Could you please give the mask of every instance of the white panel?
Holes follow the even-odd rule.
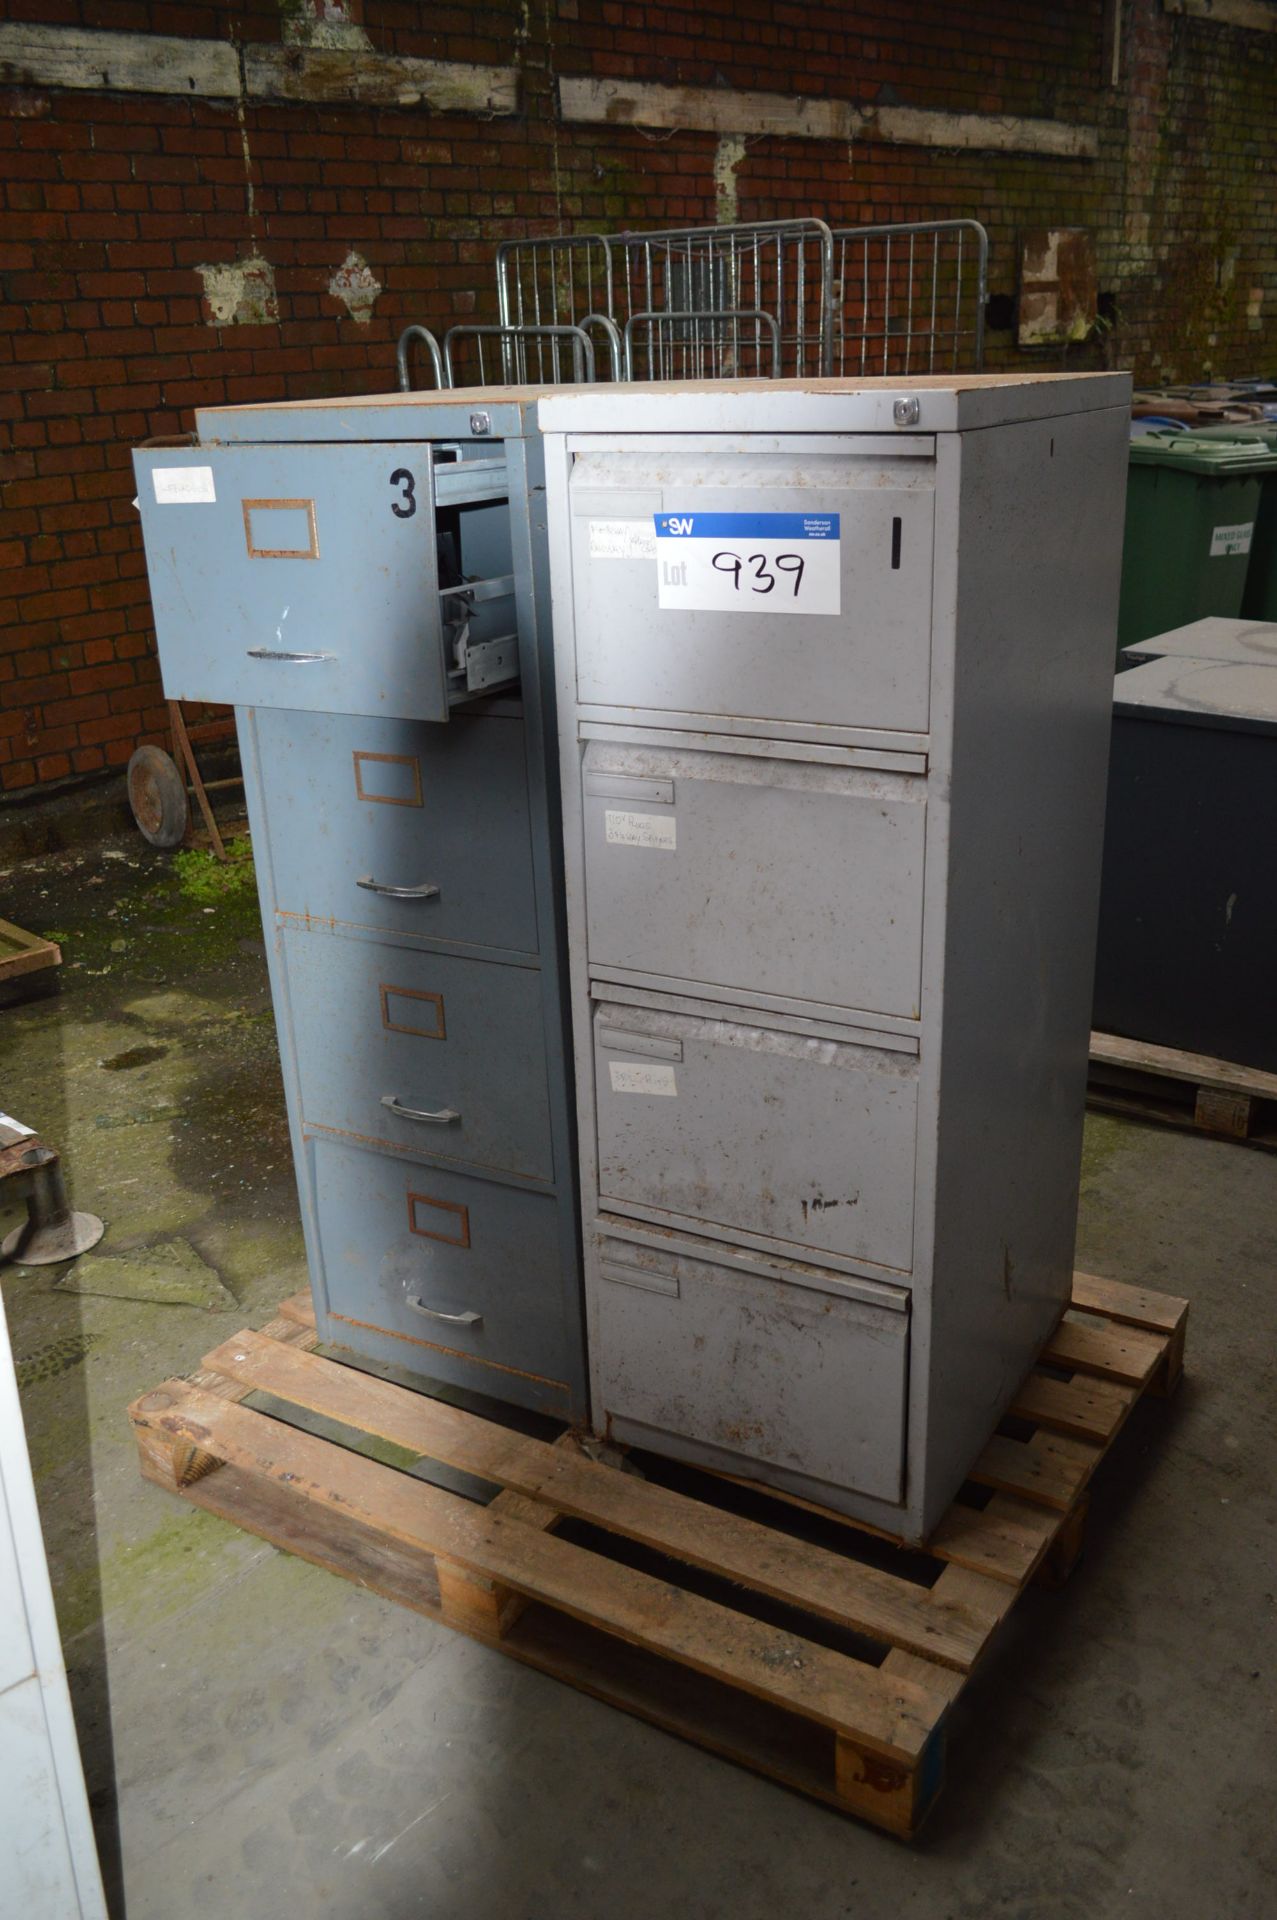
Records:
[[[0,1692],[0,1920],[106,1920],[106,1911],[34,1491],[7,1328],[0,1301],[0,1637],[0,1687],[21,1669],[30,1675]]]
[[[0,1471],[0,1694],[33,1673],[35,1665],[22,1590],[11,1522],[5,1497],[4,1478]]]
[[[44,1710],[43,1686],[36,1676],[0,1696],[0,1912],[9,1920],[70,1920],[70,1916],[94,1911],[80,1905],[63,1816],[58,1776]]]

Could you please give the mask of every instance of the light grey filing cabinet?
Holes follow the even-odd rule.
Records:
[[[166,693],[234,704],[236,711],[307,1247],[321,1339],[374,1360],[572,1419],[586,1404],[569,1056],[542,460],[533,394],[507,390],[501,399],[445,393],[211,410],[198,414],[196,446],[139,451],[135,469]]]
[[[917,386],[829,381],[590,389],[548,397],[539,413],[546,444],[593,1422],[601,1434],[775,1484],[917,1541],[944,1511],[1068,1299],[1074,1239],[1129,412],[1126,376],[938,379]]]

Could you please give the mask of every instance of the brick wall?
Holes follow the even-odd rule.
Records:
[[[187,431],[196,404],[379,390],[394,384],[394,341],[404,323],[496,318],[491,256],[497,238],[559,229],[709,223],[722,205],[721,138],[710,132],[563,123],[556,79],[580,75],[1082,123],[1099,129],[1098,158],[949,150],[932,146],[767,137],[737,143],[729,157],[730,189],[742,220],[816,211],[835,222],[975,215],[990,228],[992,292],[1015,293],[1018,233],[1029,227],[1080,225],[1094,234],[1102,289],[1117,302],[1113,332],[1070,352],[1068,364],[1126,364],[1148,381],[1273,368],[1277,293],[1277,36],[1164,13],[1159,0],[1126,0],[1120,84],[1105,85],[1102,0],[1055,6],[1011,1],[772,5],[770,0],[697,0],[695,7],[606,0],[429,7],[368,0],[362,27],[377,52],[517,68],[521,103],[512,117],[361,104],[228,100],[34,85],[0,66],[0,477],[0,779],[8,796],[121,767],[140,738],[161,738],[164,720],[128,454],[139,439]],[[285,0],[282,7],[125,0],[29,0],[0,8],[9,21],[251,44],[350,32],[332,0]],[[1010,331],[990,333],[989,365],[1061,365],[1061,355],[1021,354]],[[342,263],[367,291],[362,305],[329,291]],[[207,283],[199,267],[237,264],[229,279]]]

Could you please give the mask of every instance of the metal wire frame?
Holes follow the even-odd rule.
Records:
[[[983,370],[985,313],[988,294],[988,236],[977,220],[958,220],[874,225],[834,230],[835,369],[840,376],[850,373],[896,375]],[[964,350],[969,350],[969,367],[962,369]]]
[[[759,329],[766,329],[771,349],[770,378],[781,378],[782,344],[780,323],[774,315],[762,309],[733,308],[677,311],[643,311],[629,315],[624,332],[624,379],[635,381],[635,329],[652,329],[648,350],[650,366],[654,355],[664,362],[660,331],[667,329],[678,332],[685,365],[690,361],[692,367],[679,377],[702,379],[715,376],[706,371],[707,363],[715,363],[715,374],[721,374],[721,363],[725,358],[731,361],[730,373],[743,377],[747,370],[740,362],[753,352],[756,373],[762,375],[763,344]]]
[[[560,383],[570,341],[573,378],[593,378],[580,344],[593,328],[607,343],[613,380],[732,377],[764,371],[769,346],[772,376],[846,373],[898,375],[983,369],[988,269],[988,234],[974,219],[879,224],[833,230],[816,217],[641,233],[555,235],[503,242],[497,250],[499,326],[454,328],[450,335],[477,338],[481,381],[489,378],[482,341],[497,340],[503,382]],[[408,385],[407,343],[419,337],[431,352],[437,384],[453,385],[451,366],[426,328],[408,328],[399,341],[400,386]],[[646,357],[640,374],[635,334],[646,330]]]
[[[501,361],[500,379],[507,384],[523,384],[529,380],[529,353],[534,352],[538,361],[537,384],[562,384],[562,351],[571,345],[573,378],[576,383],[593,383],[597,374],[594,344],[582,325],[537,325],[523,326],[459,324],[446,331],[443,343],[444,384],[451,389],[457,385],[453,355],[453,341],[472,338],[478,344],[479,384],[488,384],[483,345],[485,338],[498,342]],[[544,372],[547,358],[552,371]]]
[[[419,341],[425,346],[431,361],[436,388],[441,388],[448,384],[445,379],[443,359],[438,341],[433,333],[424,326],[414,324],[404,328],[398,339],[396,349],[397,378],[399,390],[406,392],[411,390],[410,349],[414,341]]]
[[[773,373],[820,374],[831,371],[833,342],[833,235],[825,222],[814,217],[722,226],[623,233],[605,238],[612,258],[613,317],[624,326],[631,316],[661,314],[668,316],[652,335],[648,358],[649,379],[728,377],[739,373],[744,323],[752,324],[754,363],[762,366],[763,326],[773,320],[781,349]]]
[[[504,242],[497,249],[498,306],[504,326],[586,324],[588,316],[604,316],[623,329],[633,315],[658,313],[668,317],[652,335],[648,361],[650,378],[709,377],[739,372],[741,352],[749,350],[760,366],[770,319],[781,332],[781,371],[820,373],[830,371],[833,344],[832,233],[823,220],[803,218],[734,225],[598,235],[550,236]],[[741,330],[750,321],[754,339]]]
[[[501,363],[500,379],[505,383],[561,384],[563,368],[562,353],[571,346],[573,380],[588,383],[596,379],[596,349],[587,329],[598,328],[607,351],[611,379],[620,381],[624,376],[624,345],[620,331],[606,315],[585,315],[580,326],[511,327],[460,324],[447,331],[442,348],[433,333],[421,325],[409,325],[398,338],[396,353],[398,388],[405,392],[412,390],[410,350],[415,341],[422,341],[429,354],[437,389],[453,389],[457,385],[452,343],[463,338],[477,339],[480,384],[489,379],[483,344],[485,338],[496,341]],[[534,355],[537,371],[531,370]]]
[[[607,241],[599,235],[554,235],[502,242],[496,250],[496,267],[499,320],[503,326],[552,325],[580,325],[590,315],[601,314],[615,320],[612,293],[612,260]]]

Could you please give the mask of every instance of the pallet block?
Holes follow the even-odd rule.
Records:
[[[774,1490],[701,1472],[692,1494],[591,1459],[571,1432],[547,1441],[321,1356],[308,1297],[286,1301],[270,1326],[225,1340],[189,1379],[168,1381],[130,1408],[143,1473],[154,1482],[293,1552],[722,1755],[905,1838],[915,1834],[942,1785],[948,1710],[1028,1581],[1061,1584],[1082,1549],[1088,1483],[1140,1396],[1174,1389],[1182,1369],[1187,1302],[1078,1273],[1071,1307],[973,1469],[970,1482],[923,1550],[900,1551],[861,1525]],[[485,1506],[288,1423],[293,1408],[474,1476],[497,1490]],[[763,1521],[736,1510],[742,1483],[771,1517]],[[803,1537],[806,1513],[820,1515],[822,1542]],[[270,1414],[244,1404],[252,1393],[271,1396]]]

